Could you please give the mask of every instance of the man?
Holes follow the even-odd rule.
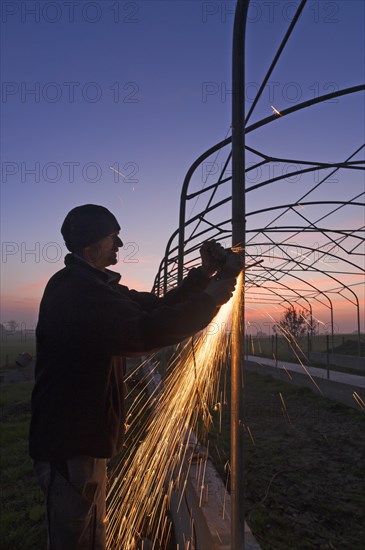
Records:
[[[191,270],[181,286],[161,298],[145,292],[137,292],[119,284],[120,275],[106,268],[116,264],[118,250],[123,244],[119,236],[120,227],[114,215],[104,207],[95,205],[82,205],[68,212],[61,229],[69,253],[65,258],[66,267],[54,275],[47,284],[41,303],[37,328],[37,358],[35,374],[35,385],[32,396],[32,416],[30,430],[30,452],[40,484],[46,496],[48,539],[48,550],[105,550],[105,516],[106,470],[107,460],[121,450],[124,432],[124,412],[123,379],[126,356],[140,355],[161,347],[178,343],[206,326],[215,315],[219,307],[231,297],[235,284],[235,278],[219,281],[211,278],[224,258],[224,249],[213,241],[205,243],[202,248],[202,267]]]

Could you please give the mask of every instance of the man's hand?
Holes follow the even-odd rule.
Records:
[[[244,262],[242,256],[239,254],[230,250],[226,251],[226,256],[224,264],[219,271],[217,275],[217,279],[224,278],[238,277],[239,273],[244,269]]]
[[[226,252],[224,248],[218,243],[215,240],[207,241],[201,246],[200,251],[202,261],[202,269],[204,273],[207,277],[211,277],[224,263],[226,258]]]
[[[226,278],[220,280],[212,279],[207,286],[204,291],[204,292],[212,297],[218,307],[229,301],[233,294],[235,288],[236,282],[236,278]]]

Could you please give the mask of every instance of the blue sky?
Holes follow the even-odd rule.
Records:
[[[39,300],[45,283],[51,274],[62,267],[65,249],[59,230],[66,213],[76,205],[87,203],[101,204],[111,209],[119,219],[125,245],[118,266],[127,285],[141,289],[150,289],[169,236],[177,228],[180,190],[185,173],[196,157],[229,134],[231,106],[231,51],[234,2],[170,1],[141,0],[128,2],[122,1],[34,2],[2,1],[2,156],[1,213],[3,321],[12,318],[30,325],[35,322]],[[360,0],[309,1],[302,18],[252,117],[251,122],[270,115],[272,104],[281,110],[317,95],[364,82],[364,2]],[[349,155],[364,139],[364,101],[360,93],[277,122],[250,135],[250,144],[273,155],[280,154],[292,158],[318,159],[332,161]],[[248,22],[246,64],[246,101],[249,106],[294,13],[299,0],[267,2],[258,0],[251,3]],[[359,187],[359,180],[351,176],[346,181],[349,186]],[[271,201],[283,200],[275,189]],[[109,166],[116,168],[124,177],[118,176]]]

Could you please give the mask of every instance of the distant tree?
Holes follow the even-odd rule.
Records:
[[[281,320],[274,325],[274,332],[282,334],[291,341],[295,341],[302,337],[308,333],[314,334],[316,331],[316,325],[311,319],[310,313],[301,308],[297,310],[293,307],[288,307],[284,312]]]

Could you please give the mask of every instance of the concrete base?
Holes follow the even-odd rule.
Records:
[[[191,452],[187,453],[191,457],[186,459],[180,479],[182,487],[171,495],[170,506],[170,511],[173,521],[177,550],[228,550],[232,550],[231,543],[230,496],[207,454],[206,450],[195,441],[191,441]],[[245,550],[260,550],[247,524],[245,522]]]

